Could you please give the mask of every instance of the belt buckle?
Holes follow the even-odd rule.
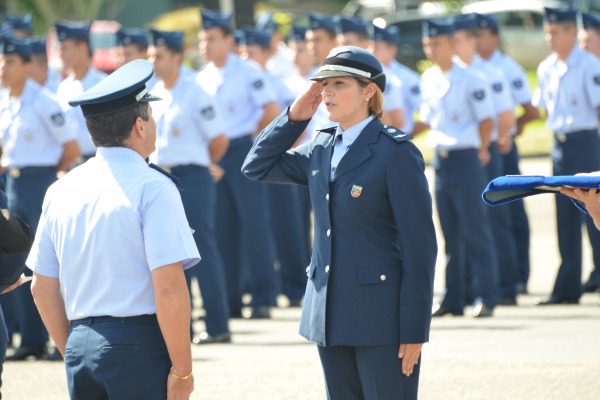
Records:
[[[449,152],[446,150],[442,150],[438,151],[438,154],[441,158],[446,159],[449,157]]]
[[[562,143],[565,143],[567,140],[567,135],[563,133],[559,134],[557,134],[557,140]]]
[[[10,169],[9,170],[9,176],[12,178],[16,179],[20,177],[21,176],[21,172],[19,168],[12,168]]]

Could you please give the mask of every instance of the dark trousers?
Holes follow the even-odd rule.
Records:
[[[417,400],[420,367],[420,362],[414,367],[413,374],[408,378],[401,371],[402,360],[398,358],[399,345],[387,345],[385,346],[368,346],[362,347],[340,346],[325,347],[317,346],[324,374],[328,400]]]
[[[560,300],[578,300],[582,292],[582,243],[581,224],[585,222],[593,253],[594,263],[596,270],[600,265],[600,232],[595,227],[592,219],[588,216],[582,214],[566,196],[558,195],[556,199],[557,225],[559,249],[562,260],[556,279],[552,295]],[[577,132],[555,138],[552,154],[554,175],[569,175],[584,172],[600,171],[600,139],[597,129]]]
[[[508,207],[489,207],[488,211],[490,218],[493,236],[495,243],[496,256],[500,281],[500,297],[507,298],[515,298],[517,284],[520,282],[516,242],[513,234],[510,211]],[[503,158],[496,148],[495,144],[492,144],[489,149],[491,159],[485,169],[487,173],[487,180],[490,181],[502,175],[503,171]]]
[[[509,209],[512,233],[516,246],[519,283],[527,285],[530,273],[530,230],[528,218],[524,205],[524,201],[521,199],[508,203],[505,207]],[[510,153],[503,156],[503,175],[520,175],[521,173],[519,166],[519,154],[516,141],[513,141],[513,146]]]
[[[266,189],[269,206],[271,226],[275,251],[275,257],[280,266],[281,292],[291,300],[299,300],[303,297],[306,286],[306,268],[309,262],[306,256],[306,250],[308,246],[303,230],[298,186],[281,184],[277,185],[266,185]]]
[[[481,198],[481,194],[486,184],[486,173],[480,162],[475,148],[451,151],[443,157],[436,155],[434,166],[436,171],[435,196],[441,226],[445,240],[446,262],[446,287],[442,305],[451,310],[461,311],[465,307],[467,292],[467,279],[466,274],[467,264],[470,268],[472,293],[475,299],[480,299],[491,308],[497,304],[499,295],[499,281],[495,248],[488,210]]]
[[[5,325],[4,318],[1,305],[0,308],[0,400],[2,399],[1,386],[2,388],[2,382],[3,364],[5,360],[7,347],[7,341],[8,341],[6,328]]]
[[[68,388],[71,400],[93,400],[108,399],[112,400],[147,399],[165,400],[166,396],[166,384],[171,364],[167,349],[155,315],[124,318],[102,317],[88,318],[72,322],[66,347],[65,360]]]
[[[56,179],[56,172],[54,167],[30,167],[20,169],[20,177],[6,176],[6,192],[8,199],[8,208],[24,220],[30,227],[32,234],[35,234],[41,213],[43,200],[47,189]],[[5,317],[9,334],[19,331],[21,335],[21,347],[44,347],[48,339],[48,334],[33,300],[30,289],[30,283],[26,283],[9,293],[0,297],[0,301],[5,311]],[[31,271],[26,269],[26,275],[32,275]]]
[[[228,305],[224,266],[217,246],[215,228],[214,214],[216,199],[216,187],[208,168],[195,165],[185,165],[171,168],[171,172],[180,180],[183,189],[180,193],[189,225],[194,231],[193,235],[201,257],[200,263],[185,271],[186,280],[190,289],[191,278],[195,277],[199,285],[206,314],[205,318],[206,330],[210,336],[228,332],[229,309]]]
[[[225,266],[226,278],[230,309],[238,313],[241,308],[244,283],[252,297],[251,306],[271,306],[275,305],[276,287],[276,277],[274,266],[273,245],[270,227],[265,186],[249,180],[242,175],[241,166],[253,143],[251,136],[247,136],[230,141],[230,147],[220,163],[225,172],[224,176],[217,184],[216,226],[219,249]]]

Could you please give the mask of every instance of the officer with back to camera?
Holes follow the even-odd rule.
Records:
[[[117,398],[128,399],[188,399],[194,385],[190,341],[190,300],[183,271],[197,263],[200,259],[174,178],[145,160],[155,150],[156,126],[148,102],[160,99],[148,93],[145,84],[153,74],[152,64],[144,60],[136,60],[120,68],[104,80],[70,101],[71,106],[80,106],[97,149],[96,156],[75,169],[49,189],[45,198],[39,227],[27,264],[34,272],[32,292],[41,315],[56,345],[65,358],[68,389],[71,399]]]

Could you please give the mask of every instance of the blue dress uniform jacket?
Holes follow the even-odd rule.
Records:
[[[259,135],[241,170],[248,178],[259,181],[308,185],[315,216],[314,248],[310,265],[307,269],[308,279],[299,333],[309,340],[323,346],[345,345],[366,346],[428,342],[430,328],[434,272],[437,248],[432,216],[432,202],[424,172],[424,162],[418,149],[408,141],[409,135],[393,128],[384,127],[379,120],[373,120],[366,127],[338,164],[335,178],[330,181],[330,166],[335,128],[320,130],[312,141],[288,151],[309,123],[290,123],[285,111]]]

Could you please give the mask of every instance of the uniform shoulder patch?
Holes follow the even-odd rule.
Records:
[[[523,81],[521,79],[517,79],[513,81],[512,84],[515,89],[521,89],[523,86]]]
[[[600,75],[595,75],[593,79],[595,84],[598,85],[600,85]]]
[[[382,128],[382,132],[397,142],[401,142],[411,140],[413,137],[409,134],[402,131],[394,127],[389,126],[385,126]]]
[[[211,120],[215,118],[215,111],[213,106],[209,106],[202,109],[201,110],[201,114],[203,118],[207,120]]]
[[[472,95],[475,100],[480,101],[484,99],[485,97],[485,91],[482,89],[474,91]]]
[[[503,87],[502,83],[498,82],[492,85],[494,92],[498,92],[497,93],[502,91]]]
[[[420,93],[420,87],[417,85],[413,86],[410,90],[410,93],[414,95],[419,95]]]
[[[64,126],[65,122],[65,117],[63,113],[62,112],[59,112],[55,113],[50,116],[52,123],[56,126],[61,127],[59,126]]]
[[[262,79],[258,79],[253,82],[253,87],[258,90],[264,87],[264,83]]]

